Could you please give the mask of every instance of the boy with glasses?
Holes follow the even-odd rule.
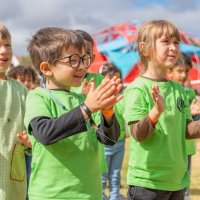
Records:
[[[102,199],[101,172],[99,164],[98,147],[98,141],[102,143],[111,145],[115,143],[119,135],[119,126],[112,108],[115,103],[119,101],[122,97],[118,95],[121,88],[120,80],[115,77],[111,80],[105,80],[97,89],[92,81],[87,96],[70,92],[70,87],[79,87],[87,69],[91,62],[90,57],[85,52],[85,47],[83,39],[75,32],[59,28],[51,28],[40,29],[32,38],[29,44],[28,49],[34,67],[42,74],[45,79],[45,88],[38,88],[30,92],[27,97],[25,119],[25,124],[31,139],[33,156],[32,161],[32,171],[29,189],[29,198],[33,200],[40,199],[94,199],[98,200]],[[100,125],[96,126],[95,114],[98,110],[102,112]]]

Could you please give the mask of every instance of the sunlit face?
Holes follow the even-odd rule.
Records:
[[[68,59],[64,59],[56,62],[54,66],[52,66],[52,77],[51,86],[53,86],[55,88],[65,89],[70,90],[71,87],[78,87],[80,86],[85,75],[87,71],[88,67],[88,65],[82,62],[84,61],[82,59],[78,68],[73,68],[71,67]],[[72,46],[71,46],[68,48],[69,49],[64,51],[62,56],[65,57],[70,56],[76,54],[82,57],[86,54],[84,50],[81,51],[83,52],[80,52]],[[77,61],[73,60],[72,59],[72,63],[74,63]]]
[[[156,41],[155,48],[155,62],[158,67],[167,68],[165,69],[172,67],[176,62],[179,56],[179,42],[176,38],[176,37],[167,38],[166,36],[162,36],[162,37],[157,39]]]
[[[11,40],[9,39],[5,39],[3,40],[0,36],[0,74],[6,73],[4,72],[7,70],[11,63],[12,57],[12,53]]]
[[[26,75],[24,76],[17,76],[16,80],[20,82],[24,85],[30,90],[33,89],[34,85],[34,84],[33,80],[31,76]]]
[[[172,69],[169,73],[169,77],[173,80],[177,82],[178,82],[183,85],[188,78],[190,69],[190,68],[191,67],[187,66],[178,65]]]

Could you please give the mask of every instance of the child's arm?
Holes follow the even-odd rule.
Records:
[[[104,117],[103,116],[101,120],[102,122],[99,127],[97,131],[96,130],[97,138],[102,144],[110,145],[114,145],[117,141],[120,135],[120,127],[115,115],[115,113],[112,117],[112,124],[110,125],[108,125]]]
[[[159,88],[157,85],[154,85],[152,89],[152,96],[155,104],[154,106],[147,116],[141,120],[137,122],[133,122],[131,126],[131,133],[132,135],[135,139],[136,140],[140,142],[144,140],[151,135],[157,122],[158,122],[159,118],[164,110],[164,101],[163,97],[160,93]]]
[[[87,131],[87,128],[85,119],[89,117],[87,115],[79,106],[55,119],[49,118],[51,117],[41,116],[33,118],[29,124],[29,129],[37,140],[43,144],[46,145],[52,144],[60,140],[82,132]],[[96,112],[101,109],[105,108],[105,106],[110,106],[121,98],[120,96],[118,97],[114,97],[116,96],[118,92],[117,91],[120,87],[117,80],[116,83],[117,85],[113,93],[113,90],[112,85],[116,85],[114,80],[112,84],[109,80],[106,80],[100,88],[95,89],[95,86],[92,87],[91,90],[89,97],[86,98],[89,99],[95,96],[97,97],[97,98],[99,103],[91,101],[90,101],[89,105],[92,104],[93,112]],[[98,94],[103,92],[103,88],[105,93],[105,90],[106,90],[108,96],[106,97],[102,95],[101,94],[98,98],[97,96]],[[108,100],[109,95],[111,95],[112,93],[113,97]],[[37,104],[41,104],[41,106],[42,106],[41,102],[34,102]],[[104,100],[104,106],[100,103]],[[105,85],[107,88],[105,89]]]
[[[58,141],[76,134],[83,132],[87,130],[87,127],[85,122],[85,118],[82,113],[80,106],[78,106],[72,110],[66,113],[65,113],[59,117],[54,119],[49,117],[43,116],[36,117],[32,119],[29,125],[29,128],[33,136],[40,142],[45,145],[53,144],[54,143]]]
[[[115,103],[119,101],[122,97],[119,93],[120,92],[122,87],[121,80],[116,77],[114,77],[110,80],[104,80],[100,86],[96,89],[95,88],[94,83],[91,83],[90,91],[89,92],[85,101],[85,104],[91,113],[94,112],[101,110],[102,114],[102,122],[99,127],[97,131],[97,137],[100,142],[104,144],[111,145],[113,145],[117,140],[119,136],[120,130],[120,128],[115,116],[114,113],[113,107]]]

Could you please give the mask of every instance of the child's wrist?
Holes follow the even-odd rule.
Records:
[[[157,123],[161,114],[154,109],[153,109],[149,112],[149,116],[148,114],[151,123],[153,126]]]
[[[151,124],[153,125],[151,126],[155,126],[157,124],[158,120],[153,119],[149,114],[149,119]]]
[[[84,112],[87,116],[87,118],[91,118],[92,111],[91,113],[91,111],[85,103],[82,103],[80,106],[80,107]]]
[[[109,109],[102,109],[101,111],[103,115],[103,116],[108,117],[112,117],[114,113],[114,111],[113,107]]]

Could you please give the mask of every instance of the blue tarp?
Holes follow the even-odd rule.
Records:
[[[123,37],[119,37],[116,39],[106,43],[98,44],[98,50],[103,54],[107,56],[108,60],[109,60],[119,68],[122,72],[122,77],[125,77],[131,69],[139,60],[139,56],[137,51],[134,51],[134,49],[131,51],[129,47],[130,43],[128,45],[128,41]],[[184,43],[181,43],[180,46],[181,51],[187,54],[191,55],[195,54],[200,55],[200,47],[191,45],[188,45]],[[133,42],[132,45],[133,47]]]

